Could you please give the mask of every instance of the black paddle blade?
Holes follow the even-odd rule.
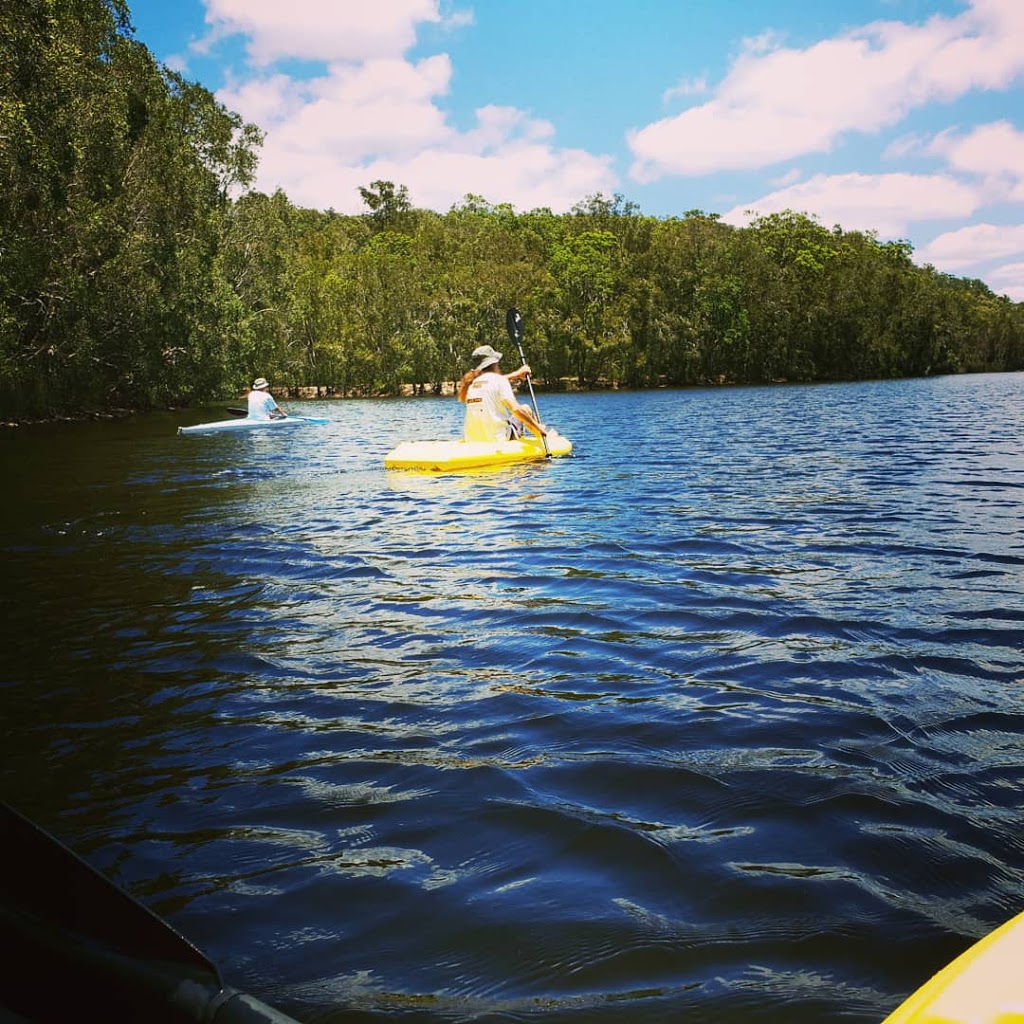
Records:
[[[506,317],[506,327],[509,338],[518,345],[522,341],[524,334],[524,327],[522,317],[517,309],[513,308],[508,310]]]

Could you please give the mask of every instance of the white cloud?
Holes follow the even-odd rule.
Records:
[[[931,102],[952,100],[973,89],[1007,89],[1024,71],[1024,5],[1017,0],[975,0],[970,9],[956,17],[934,16],[920,25],[881,21],[800,50],[782,48],[776,40],[762,38],[744,48],[711,101],[628,133],[628,141],[635,158],[630,175],[639,182],[650,182],[669,174],[700,175],[722,170],[753,169],[805,154],[829,152],[840,138],[850,132],[874,132],[898,123],[912,110]]]
[[[617,182],[610,157],[556,146],[553,125],[510,107],[483,106],[475,111],[476,123],[465,132],[454,128],[439,104],[449,91],[453,69],[446,53],[413,62],[401,56],[414,43],[418,25],[441,20],[437,0],[390,0],[370,6],[319,0],[281,6],[278,0],[208,0],[208,19],[216,33],[246,35],[253,60],[261,65],[291,56],[324,62],[324,74],[301,81],[272,71],[241,79],[233,76],[217,99],[266,131],[255,187],[265,192],[283,189],[297,204],[352,213],[364,210],[358,187],[382,178],[406,186],[414,205],[445,210],[469,193],[525,209],[543,205],[562,212],[588,194],[613,192]]]
[[[425,150],[407,164],[392,169],[389,179],[415,182],[408,187],[419,204],[436,209],[446,209],[469,193],[480,195],[493,202],[510,202],[519,209],[545,207],[565,211],[586,195],[608,191],[612,177],[607,158],[600,158],[579,150],[558,150],[546,145],[532,144],[526,140],[509,142],[489,153],[477,152],[458,153],[435,149]]]
[[[1018,131],[1006,120],[976,127],[966,135],[958,136],[948,132],[940,134],[930,146],[930,152],[943,156],[950,167],[959,172],[983,178],[992,200],[1024,201],[1024,132]]]
[[[772,179],[770,183],[779,189],[791,186],[800,181],[802,174],[798,168],[793,168],[776,178]]]
[[[447,56],[441,55],[414,64],[396,59],[373,61],[360,65],[335,65],[327,76],[298,85],[288,82],[285,95],[300,98],[298,104],[281,104],[282,118],[262,121],[267,131],[267,148],[281,148],[298,160],[309,154],[329,155],[340,162],[354,162],[378,157],[407,158],[429,145],[448,143],[452,134],[433,99],[446,92],[451,71]],[[232,97],[233,103],[240,103],[242,97]]]
[[[171,54],[162,59],[162,63],[172,70],[182,75],[186,75],[188,71],[188,60],[182,54]]]
[[[206,0],[207,10],[206,19],[215,38],[238,34],[246,36],[249,56],[256,65],[267,65],[277,60],[293,58],[316,61],[356,61],[400,56],[414,44],[418,24],[442,22],[438,0],[389,0],[373,3],[339,2],[335,0],[284,0]]]
[[[839,175],[817,175],[803,182],[778,190],[751,202],[736,206],[721,217],[726,223],[743,224],[748,222],[748,209],[764,215],[790,209],[814,214],[826,225],[839,224],[846,230],[876,230],[883,238],[905,237],[910,222],[969,216],[980,206],[981,198],[977,190],[947,175],[919,175],[900,173],[873,175],[851,173]]]
[[[987,284],[998,294],[1004,294],[1014,301],[1020,302],[1024,301],[1024,262],[1016,262],[997,267],[987,275]]]
[[[270,77],[251,79],[239,83],[230,75],[228,84],[218,92],[217,98],[230,109],[242,113],[245,119],[264,128],[279,123],[299,112],[306,101],[306,87],[281,73]]]
[[[940,235],[921,250],[917,255],[918,261],[932,263],[937,269],[951,273],[959,273],[993,261],[1024,255],[1024,225],[1004,226],[982,223],[969,226]]]
[[[565,211],[587,194],[612,192],[616,181],[610,158],[553,146],[553,126],[512,108],[490,106],[477,109],[475,126],[459,133],[448,124],[434,100],[446,91],[451,71],[447,56],[441,55],[413,64],[396,59],[333,67],[327,76],[300,84],[281,75],[249,82],[218,98],[267,130],[255,187],[269,193],[280,186],[296,204],[353,213],[364,210],[358,187],[374,180],[390,180],[407,186],[414,205],[444,210],[470,193],[525,209],[543,206]]]
[[[710,91],[706,76],[696,78],[683,80],[663,93],[662,100],[667,103],[677,98],[695,95],[702,95]]]
[[[345,164],[323,154],[312,154],[298,163],[285,150],[271,150],[262,168],[268,182],[279,180],[291,200],[299,205],[320,208],[330,207],[341,212],[366,212],[357,189],[375,180],[388,180],[406,185],[415,206],[445,211],[471,193],[493,202],[510,202],[521,211],[541,207],[565,211],[587,194],[608,191],[611,174],[606,159],[575,150],[557,150],[549,146],[511,141],[490,152],[459,152],[439,147],[424,149],[409,159],[397,160],[385,158]]]
[[[932,141],[929,137],[920,133],[913,133],[898,137],[888,144],[881,155],[882,160],[888,161],[899,160],[925,152]]]

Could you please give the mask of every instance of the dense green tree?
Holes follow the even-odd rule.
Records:
[[[259,133],[215,102],[212,95],[157,64],[145,46],[134,39],[122,0],[11,0],[0,13],[0,238],[0,404],[6,411],[36,413],[122,404],[137,407],[208,393],[222,384],[232,320],[232,295],[217,275],[222,216],[230,204],[230,190],[248,183]]]
[[[369,219],[375,231],[400,230],[407,226],[412,207],[406,186],[396,186],[391,181],[378,180],[371,183],[369,187],[359,187],[359,192],[364,202],[370,211]]]
[[[592,378],[600,375],[610,350],[624,336],[623,310],[617,300],[622,294],[624,261],[619,239],[609,230],[588,230],[570,236],[553,246],[550,259],[551,272],[557,284],[557,294],[563,314],[562,334],[568,353],[568,361],[572,374],[582,382],[588,380],[588,368]]]

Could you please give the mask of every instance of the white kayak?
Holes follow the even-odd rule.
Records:
[[[548,434],[546,451],[542,441],[532,436],[496,443],[468,442],[461,440],[403,442],[385,455],[385,468],[412,470],[424,472],[447,472],[513,464],[569,455],[573,447],[571,441],[551,429]]]
[[[307,417],[290,415],[284,418],[274,419],[259,419],[243,417],[229,420],[217,421],[178,428],[178,435],[245,432],[255,430],[276,430],[313,425],[324,425],[331,421],[326,418]]]

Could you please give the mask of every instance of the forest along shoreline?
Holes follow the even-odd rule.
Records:
[[[654,218],[620,194],[584,196],[565,213],[546,208],[518,211],[500,197],[466,196],[445,212],[416,207],[405,185],[381,179],[356,187],[364,212],[349,214],[298,207],[280,189],[270,196],[252,189],[264,132],[159,61],[135,35],[127,5],[84,0],[74,4],[0,6],[0,66],[5,69],[12,115],[3,123],[9,160],[0,201],[4,231],[0,276],[0,422],[14,422],[208,405],[243,390],[258,374],[276,382],[332,382],[335,398],[436,394],[464,373],[473,347],[498,342],[510,306],[523,313],[526,357],[539,382],[577,381],[582,391],[613,381],[628,389],[733,383],[832,382],[1024,370],[1024,304],[996,294],[980,280],[956,277],[915,262],[911,243],[820,223],[812,213],[784,209],[736,227],[699,208]]]

